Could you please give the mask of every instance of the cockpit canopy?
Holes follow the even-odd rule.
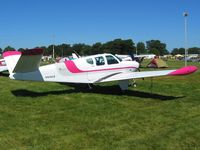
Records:
[[[118,64],[121,60],[118,58],[110,54],[106,54],[102,55],[95,55],[91,57],[86,58],[86,62],[89,64],[98,66],[107,65]]]

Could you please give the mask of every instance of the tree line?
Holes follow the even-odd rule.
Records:
[[[136,54],[137,51],[137,54],[149,54],[164,55],[169,54],[169,52],[166,48],[167,45],[159,40],[152,40],[146,41],[146,45],[144,42],[138,42],[137,44],[131,39],[125,39],[127,40],[120,39],[116,39],[105,43],[102,43],[98,42],[92,45],[85,44],[83,43],[73,44],[73,45],[62,43],[64,44],[56,45],[51,45],[47,46],[35,47],[36,48],[40,48],[44,49],[44,55],[52,55],[53,46],[55,51],[55,56],[68,56],[72,54],[72,52],[76,51],[79,55],[90,55],[103,53],[122,54]],[[184,48],[174,48],[171,53],[174,54],[184,54]],[[188,53],[198,53],[199,55],[200,49],[200,48],[190,48]],[[10,50],[15,50],[15,48],[10,46],[8,46],[4,49],[0,49],[0,53]],[[27,49],[26,48],[19,48],[18,51],[22,51]]]
[[[171,53],[173,55],[179,54],[184,55],[185,53],[185,48],[174,48]],[[191,47],[193,48],[188,48],[187,52],[188,50],[188,54],[199,54],[200,56],[200,48],[196,47]]]

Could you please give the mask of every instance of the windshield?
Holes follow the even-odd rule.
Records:
[[[121,63],[122,59],[115,55],[115,56]]]

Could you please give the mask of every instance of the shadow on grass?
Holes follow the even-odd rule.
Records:
[[[7,72],[0,72],[0,76],[7,77],[9,77],[9,73]]]
[[[87,86],[77,85],[72,87],[74,87],[74,89],[60,90],[59,91],[53,90],[55,91],[40,92],[30,91],[25,89],[21,89],[12,91],[12,94],[18,97],[38,97],[50,95],[70,94],[75,93],[73,94],[80,93],[93,93],[107,95],[111,95],[124,96],[122,95],[128,96],[132,96],[142,98],[149,98],[163,100],[163,101],[168,100],[173,100],[181,98],[183,98],[183,96],[176,97],[174,96],[167,96],[159,94],[150,93],[141,91],[136,91],[128,90],[124,92],[121,91],[118,86],[114,85],[115,86],[96,86],[89,90]]]

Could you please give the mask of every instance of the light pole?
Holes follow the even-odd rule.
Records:
[[[185,32],[185,66],[187,66],[187,57],[188,53],[187,48],[188,44],[187,33],[187,19],[188,13],[186,12],[183,13],[184,18],[184,22]]]
[[[137,55],[137,45],[136,47],[136,57]]]
[[[53,53],[52,58],[53,56],[53,61],[55,61],[55,52],[54,45],[55,39],[55,35],[53,33]]]

